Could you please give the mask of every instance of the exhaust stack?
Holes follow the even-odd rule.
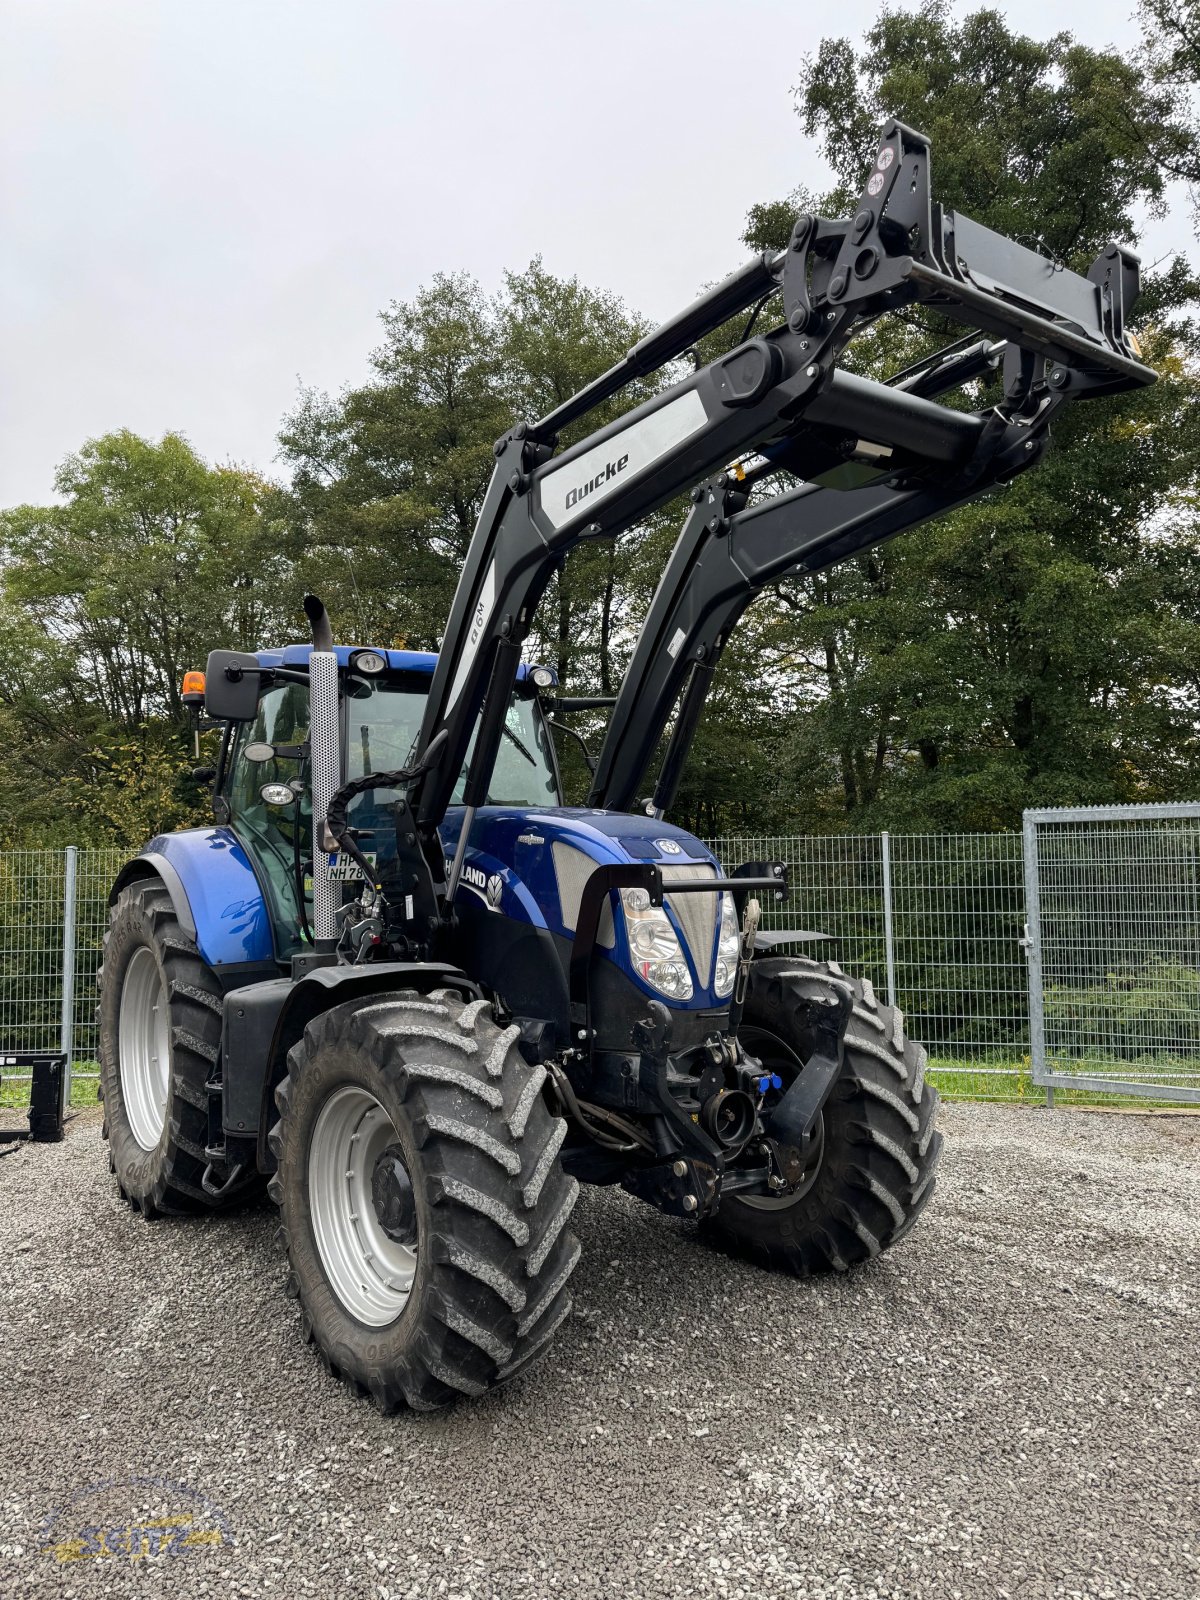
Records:
[[[335,948],[336,914],[340,901],[340,887],[330,876],[331,856],[337,853],[333,840],[328,836],[326,824],[329,802],[342,784],[341,745],[338,694],[338,669],[331,625],[324,604],[315,596],[307,595],[302,603],[312,629],[313,647],[309,660],[310,704],[310,735],[313,835],[313,930],[316,950],[327,952]]]

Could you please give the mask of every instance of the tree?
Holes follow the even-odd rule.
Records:
[[[1194,218],[1200,221],[1200,109],[1197,104],[1197,92],[1200,88],[1200,0],[1144,0],[1139,9],[1144,35],[1141,64],[1171,113],[1165,123],[1137,119],[1127,106],[1119,106],[1119,114],[1127,120],[1131,133],[1159,163],[1165,175],[1185,182],[1191,187]],[[1183,128],[1185,137],[1180,141],[1175,130]]]
[[[25,769],[3,798],[8,835],[27,829],[41,839],[61,827],[80,839],[175,823],[195,805],[186,780],[186,714],[180,697],[183,672],[203,664],[210,649],[220,644],[247,647],[288,630],[299,600],[279,527],[270,515],[275,493],[262,479],[239,468],[207,466],[180,435],[166,434],[157,445],[124,430],[89,442],[64,462],[55,479],[61,505],[18,507],[0,514],[0,722],[23,752]],[[174,783],[166,782],[164,763],[173,764]]]
[[[340,636],[383,644],[406,642],[413,648],[430,648],[438,639],[492,467],[492,443],[510,420],[500,386],[499,332],[495,308],[474,281],[462,275],[440,275],[410,303],[395,303],[382,316],[384,342],[371,356],[375,379],[335,400],[307,390],[281,430],[280,446],[292,472],[288,513],[305,582],[325,599]]]
[[[372,355],[372,382],[332,399],[307,392],[279,435],[292,474],[288,513],[306,578],[329,602],[341,634],[431,649],[438,643],[494,463],[493,442],[517,420],[545,415],[615,362],[647,329],[616,297],[552,275],[537,259],[524,272],[507,274],[500,294],[490,298],[466,275],[439,276],[409,302],[396,302],[383,314],[384,342]],[[563,682],[612,693],[648,592],[635,575],[646,561],[646,544],[669,537],[670,517],[661,516],[617,541],[580,548],[555,579],[536,614],[527,653],[556,667]],[[641,383],[562,433],[567,446],[651,391]]]
[[[1149,279],[1137,329],[1162,379],[1153,390],[1074,406],[1060,421],[1050,460],[1009,488],[818,579],[787,584],[766,601],[776,666],[796,686],[801,706],[785,753],[801,826],[1011,827],[1026,804],[1174,797],[1194,789],[1197,705],[1189,657],[1200,640],[1185,578],[1196,566],[1190,491],[1200,453],[1194,330],[1187,316],[1196,287],[1181,262]],[[826,39],[802,70],[796,110],[833,167],[838,187],[822,206],[838,214],[854,202],[883,118],[891,112],[931,136],[934,192],[941,201],[1076,268],[1084,268],[1109,238],[1134,239],[1136,214],[1164,204],[1163,144],[1186,150],[1189,136],[1165,90],[1115,54],[1087,49],[1064,34],[1044,43],[1012,33],[997,12],[980,11],[955,22],[947,6],[933,2],[912,13],[884,11],[858,51],[845,39]],[[905,353],[923,350],[935,329],[915,315],[871,352],[879,376]],[[795,208],[773,201],[750,212],[747,241],[761,247],[785,242]],[[1156,151],[1135,133],[1155,118],[1164,131]]]

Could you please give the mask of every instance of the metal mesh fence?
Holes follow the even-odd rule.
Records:
[[[711,839],[706,842],[728,872],[750,861],[780,861],[788,866],[791,898],[781,904],[762,901],[764,929],[805,927],[831,936],[822,946],[822,955],[832,955],[841,965],[884,988],[886,969],[881,836],[876,834],[799,837],[740,836]]]
[[[29,1106],[31,1078],[7,1060],[8,1054],[58,1051],[61,1042],[64,945],[65,854],[61,851],[13,850],[0,854],[0,1116],[7,1125],[6,1109]]]
[[[0,853],[0,1048],[25,1052],[57,1050],[60,1039],[63,949],[64,853],[59,851],[16,850]]]
[[[764,906],[764,927],[808,927],[830,936],[818,947],[900,1004],[912,1035],[927,1045],[932,1073],[945,1095],[978,1098],[1034,1096],[1036,1084],[1075,1083],[1077,1087],[1161,1089],[1200,1100],[1200,811],[1200,805],[1101,812],[1029,813],[1024,834],[728,837],[708,841],[727,870],[754,859],[786,861],[793,889],[789,902]],[[67,852],[46,850],[0,854],[0,1052],[59,1049],[63,1006]],[[71,1046],[75,1080],[95,1078],[97,1048],[95,970],[101,958],[109,886],[128,853],[114,848],[79,850],[76,859]],[[1032,983],[1022,947],[1025,922],[1033,928]],[[0,1096],[13,1103],[13,1085],[5,1077]]]
[[[1034,1051],[1039,1081],[1066,1086],[1108,1088],[1200,1101],[1200,804],[1028,812],[1025,849],[1028,866],[1034,1002]]]
[[[108,895],[116,875],[129,857],[129,852],[118,848],[97,848],[79,851],[76,894],[75,981],[73,1001],[73,1038],[74,1072],[77,1076],[97,1073],[98,1031],[96,1020],[97,996],[94,978],[102,957],[103,937],[109,917]]]
[[[868,978],[904,1011],[910,1033],[928,1048],[931,1072],[943,1092],[951,1097],[1010,1098],[1032,1094],[1028,988],[1022,938],[1025,911],[1020,834],[917,835],[721,838],[708,841],[728,871],[749,860],[786,861],[793,889],[789,903],[764,909],[764,927],[804,927],[832,935],[819,947],[849,971]]]

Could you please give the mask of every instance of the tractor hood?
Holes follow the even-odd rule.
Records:
[[[601,810],[554,808],[532,810],[497,806],[478,809],[456,897],[458,907],[476,906],[572,940],[587,878],[597,866],[648,862],[659,866],[666,886],[674,880],[720,876],[720,864],[703,843],[684,830],[660,820]],[[664,905],[692,969],[693,997],[688,1002],[669,1001],[673,1007],[699,1010],[723,1003],[711,994],[720,898],[717,893],[672,896],[667,892]],[[603,954],[640,982],[629,954],[622,918],[603,917],[598,941]],[[449,869],[465,813],[457,808],[448,812],[440,831]],[[657,991],[644,984],[648,997],[664,999]]]

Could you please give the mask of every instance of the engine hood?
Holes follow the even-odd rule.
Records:
[[[704,844],[686,831],[663,821],[624,813],[574,808],[523,809],[498,806],[480,808],[475,817],[455,904],[478,907],[538,926],[572,940],[584,884],[596,866],[650,862],[659,867],[664,879],[720,876],[720,865]],[[671,896],[668,890],[665,907],[692,967],[693,997],[689,1002],[669,1001],[674,1009],[700,1009],[728,1003],[714,997],[711,990],[720,896],[703,894]],[[601,953],[639,981],[626,945],[623,920],[607,914],[602,920],[599,940]],[[458,808],[448,813],[439,831],[448,865],[456,849],[464,813]],[[657,991],[643,984],[649,997],[664,999]]]

